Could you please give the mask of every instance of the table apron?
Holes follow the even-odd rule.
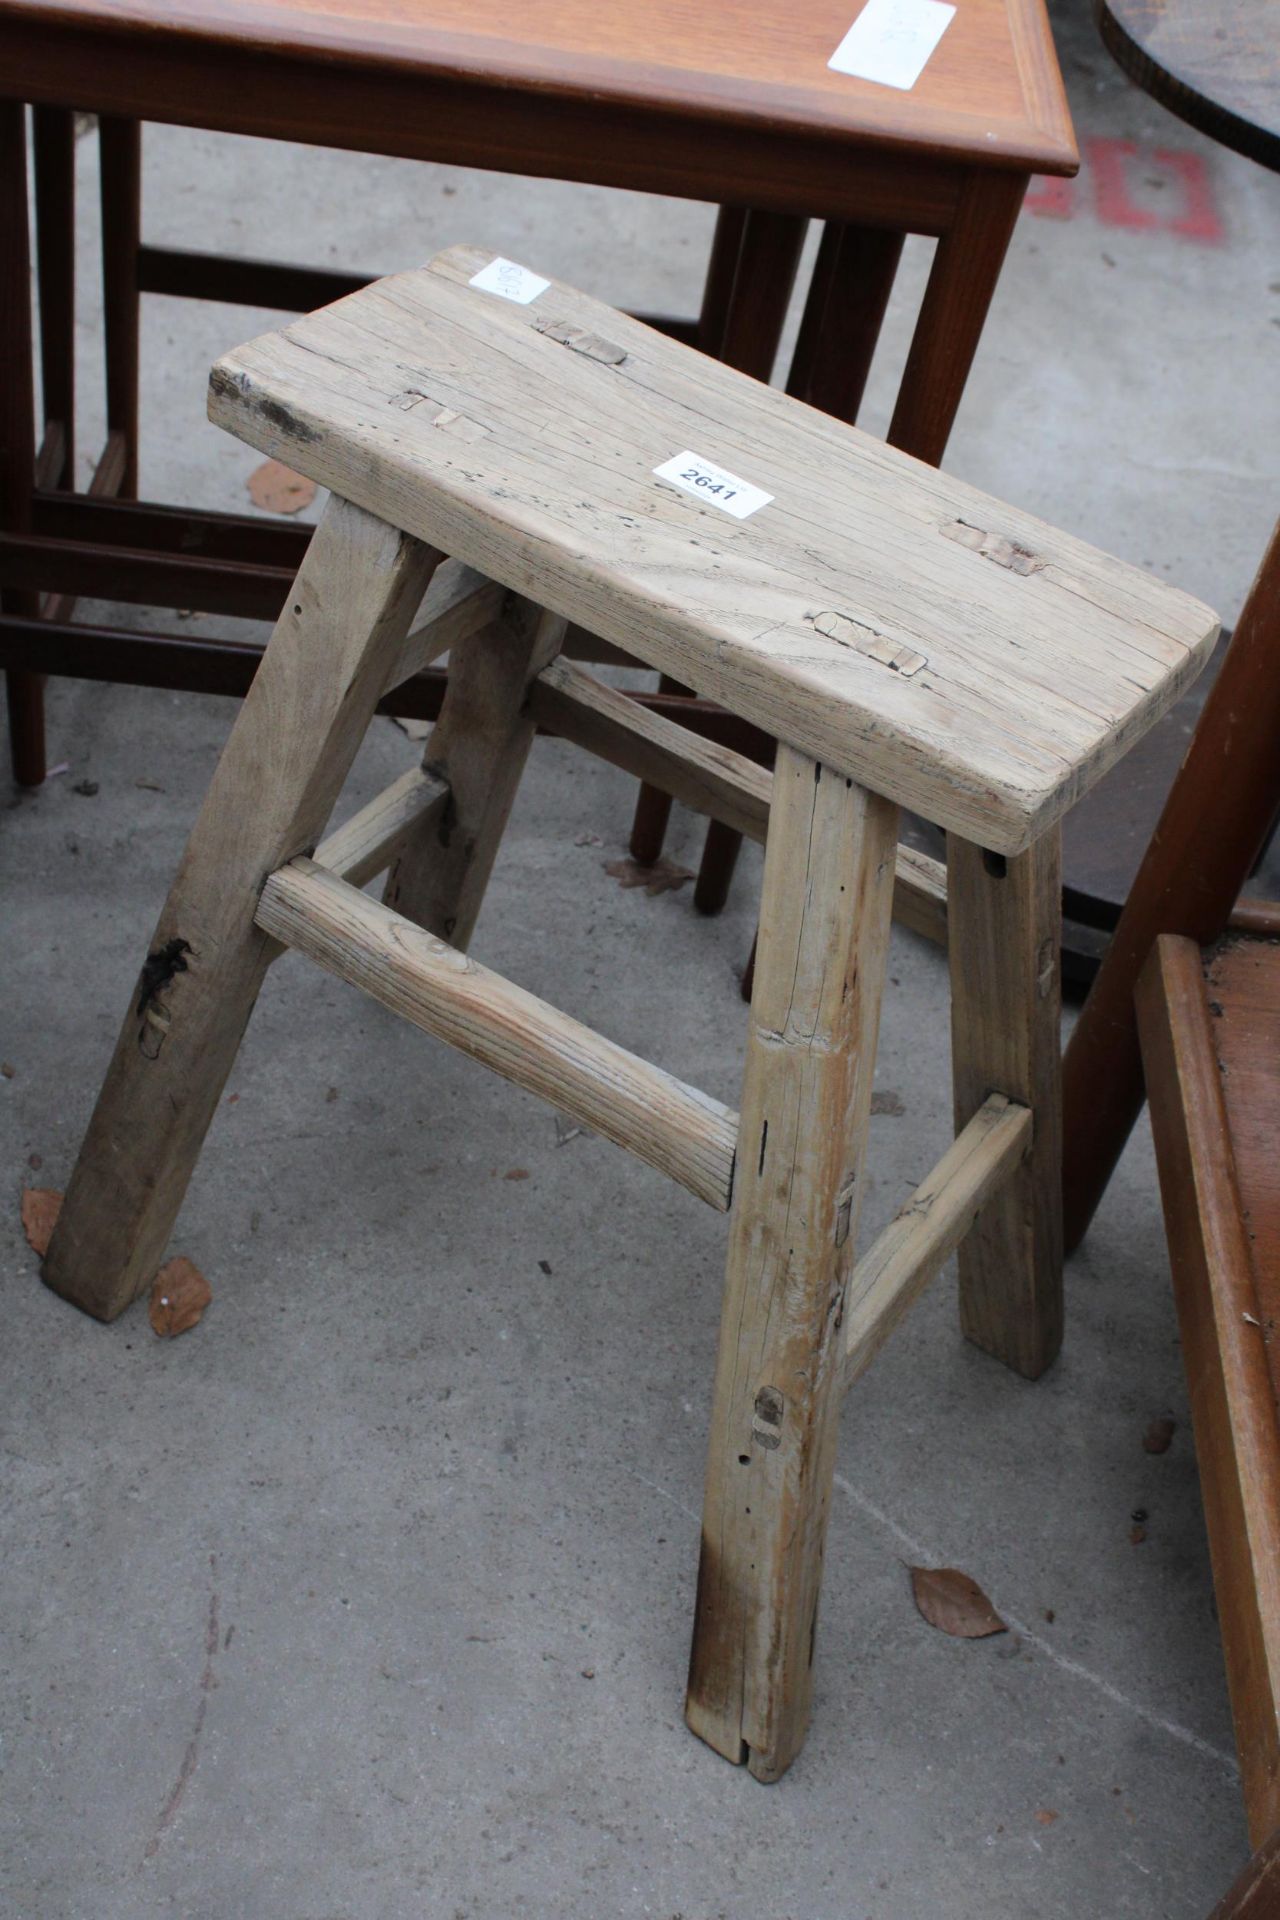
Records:
[[[1001,179],[1009,169],[977,168],[944,151],[930,156],[843,143],[778,123],[737,124],[723,117],[527,92],[466,76],[402,75],[231,46],[182,49],[82,31],[71,33],[0,16],[0,72],[18,77],[24,101],[231,133],[744,206],[937,235],[949,228],[963,182],[977,172]]]

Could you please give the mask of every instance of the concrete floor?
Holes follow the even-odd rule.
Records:
[[[1060,1364],[1030,1387],[961,1342],[945,1275],[845,1406],[811,1736],[793,1772],[766,1790],[695,1742],[680,1720],[724,1225],[696,1202],[594,1138],[558,1139],[554,1116],[292,958],[273,972],[174,1240],[211,1277],[215,1302],[196,1332],[160,1343],[139,1309],[108,1331],[46,1294],[18,1225],[18,1188],[65,1181],[154,917],[234,710],[227,701],[59,682],[50,687],[51,758],[71,765],[37,794],[11,794],[0,828],[5,900],[0,1163],[8,1168],[0,1396],[6,1456],[0,1909],[6,1920],[500,1920],[516,1915],[675,1920],[1043,1920],[1205,1916],[1247,1850],[1152,1157],[1141,1132],[1068,1279],[1069,1331]],[[1153,568],[1235,614],[1276,506],[1279,213],[1273,180],[1177,125],[1117,76],[1080,3],[1056,11],[1087,172],[1069,200],[1023,217],[949,458],[951,468]],[[468,237],[631,304],[692,306],[711,219],[696,206],[154,129],[145,147],[149,237],[391,270]],[[688,894],[622,893],[602,868],[624,846],[632,783],[551,743],[539,743],[480,929],[481,957],[733,1101],[743,1023],[734,977],[749,947],[759,861],[748,858],[724,918],[699,920]],[[146,302],[144,492],[240,509],[255,456],[202,423],[207,362],[276,316]],[[885,1013],[871,1179],[863,1232],[889,1216],[949,1137],[945,967],[936,950],[898,934]],[[1012,1631],[976,1644],[943,1638],[916,1615],[905,1565],[957,1564],[987,1589]],[[883,426],[928,248],[910,248],[867,423]],[[351,785],[360,800],[412,761],[404,734],[377,721]],[[1199,161],[1222,238],[1181,234],[1184,155]],[[1129,210],[1104,188],[1116,140],[1132,140]],[[1179,1424],[1167,1455],[1142,1451],[1148,1419],[1170,1411]],[[81,323],[91,372],[96,328],[88,232]],[[695,863],[699,824],[680,815],[669,851]],[[80,155],[91,205],[93,142]]]

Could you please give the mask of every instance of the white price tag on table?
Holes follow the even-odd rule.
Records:
[[[524,305],[528,305],[550,286],[550,282],[521,265],[501,257],[495,257],[487,266],[471,277],[469,285]]]
[[[957,10],[943,0],[869,0],[828,62],[829,69],[903,90],[912,89]]]
[[[772,501],[774,496],[691,452],[686,450],[653,470],[654,476],[668,481],[704,503],[714,505],[737,519],[744,519]]]

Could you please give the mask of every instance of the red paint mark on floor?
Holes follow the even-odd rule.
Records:
[[[1027,211],[1040,218],[1071,219],[1090,206],[1101,224],[1134,232],[1168,233],[1201,245],[1220,245],[1226,240],[1226,228],[1217,201],[1213,177],[1204,157],[1195,151],[1162,147],[1149,150],[1128,139],[1093,137],[1083,144],[1081,173],[1076,180],[1037,177],[1023,202]]]
[[[1137,144],[1128,140],[1094,138],[1087,143],[1087,155],[1092,174],[1097,215],[1103,224],[1135,231],[1152,229],[1161,224],[1156,213],[1135,203],[1130,194],[1127,164],[1138,157]]]
[[[1211,176],[1203,156],[1192,151],[1162,148],[1155,151],[1154,158],[1157,164],[1178,178],[1183,191],[1183,210],[1177,218],[1169,222],[1168,230],[1206,244],[1221,244],[1225,239],[1225,230],[1216,202]]]
[[[1076,181],[1057,177],[1038,177],[1024,200],[1024,208],[1039,216],[1060,219],[1070,219],[1074,212]]]

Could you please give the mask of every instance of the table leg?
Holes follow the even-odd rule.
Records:
[[[787,384],[788,393],[850,424],[856,420],[906,236],[901,232],[829,222],[825,228]]]
[[[698,324],[698,344],[701,351],[718,356],[723,343],[749,211],[745,208],[722,206],[718,213]]]
[[[74,487],[75,352],[75,115],[69,107],[37,106],[33,110],[33,134],[42,386],[45,444],[51,463],[40,479],[46,487]],[[62,438],[55,458],[51,435],[56,431]]]
[[[938,243],[888,435],[889,443],[933,465],[940,465],[1027,185],[1027,176],[990,171],[971,174],[961,190],[955,220]]]
[[[30,526],[35,453],[28,203],[27,199],[25,106],[21,103],[0,100],[0,369],[0,527],[20,533]],[[9,726],[14,777],[22,786],[39,786],[45,775],[43,703],[43,675],[10,669],[7,676]],[[39,613],[39,596],[31,591],[0,590],[0,605],[6,611],[30,617]]]
[[[809,222],[801,216],[751,210],[744,221],[739,258],[718,357],[731,366],[765,382],[771,376]]]
[[[117,491],[120,498],[137,498],[139,350],[139,307],[138,262],[141,216],[141,127],[137,120],[105,115],[100,120],[100,147],[105,350],[108,431],[122,434],[125,453],[124,473]]]

